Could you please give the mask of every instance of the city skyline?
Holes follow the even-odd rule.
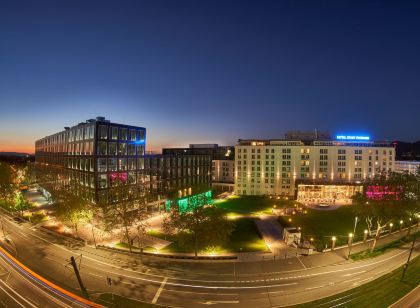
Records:
[[[0,6],[1,41],[5,42],[1,49],[0,104],[2,109],[0,127],[0,151],[34,152],[35,140],[92,117],[104,116],[115,122],[147,127],[149,139],[148,149],[158,151],[163,147],[185,146],[191,143],[235,144],[238,138],[280,138],[286,130],[328,130],[332,133],[369,133],[373,139],[415,141],[420,139],[415,128],[420,111],[418,83],[420,79],[418,53],[420,49],[417,39],[420,27],[418,4],[329,2],[323,3],[269,2],[262,6],[250,1],[241,3],[229,2],[222,6],[209,2],[197,3],[129,2],[121,4],[94,2],[74,2],[62,4],[47,1],[22,5],[5,1]]]

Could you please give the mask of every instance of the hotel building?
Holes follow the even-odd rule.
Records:
[[[328,133],[291,132],[286,134],[285,139],[267,140],[239,140],[235,148],[235,194],[240,195],[262,195],[297,199],[304,202],[348,203],[356,191],[361,191],[360,181],[383,171],[393,171],[395,166],[395,150],[389,142],[374,142],[363,136],[339,136],[335,139],[330,138]]]
[[[211,160],[209,156],[203,155],[145,155],[146,139],[146,129],[141,127],[112,123],[101,116],[71,127],[65,127],[64,131],[48,136],[36,141],[35,146],[35,166],[37,181],[40,188],[47,196],[58,185],[64,183],[73,183],[76,188],[75,194],[79,195],[93,203],[101,205],[118,202],[112,188],[119,181],[130,185],[130,198],[134,200],[141,200],[149,210],[154,211],[163,209],[167,200],[174,200],[211,190]]]

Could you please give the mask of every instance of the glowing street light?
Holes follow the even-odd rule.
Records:
[[[363,242],[366,242],[368,234],[368,230],[365,229],[364,231],[364,235]]]
[[[349,249],[347,259],[349,259],[351,252],[352,245],[353,239],[354,234],[353,233],[349,233],[348,238],[348,243]]]
[[[403,222],[403,220],[400,220],[400,232],[402,230]]]
[[[391,234],[393,225],[392,221],[389,225],[389,234]]]
[[[336,238],[334,235],[332,238],[332,246],[331,250],[334,250],[336,242]]]

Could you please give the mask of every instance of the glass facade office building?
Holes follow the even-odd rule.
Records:
[[[118,201],[111,188],[119,182],[130,184],[130,198],[144,201],[146,205],[150,203],[152,209],[159,209],[167,197],[184,196],[184,190],[194,194],[193,183],[202,186],[210,185],[205,177],[210,167],[210,157],[202,156],[189,158],[160,155],[145,155],[146,137],[146,128],[112,123],[101,116],[71,127],[66,127],[64,131],[35,141],[35,167],[39,186],[46,191],[54,190],[54,186],[69,183],[75,184],[76,189],[75,193],[96,204],[111,204]]]

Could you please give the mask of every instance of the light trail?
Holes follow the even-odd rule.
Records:
[[[83,298],[60,287],[49,281],[31,270],[24,265],[12,256],[4,249],[0,246],[0,255],[5,261],[22,274],[41,285],[55,294],[65,299],[82,307],[86,307],[103,308],[104,306],[98,304]]]

